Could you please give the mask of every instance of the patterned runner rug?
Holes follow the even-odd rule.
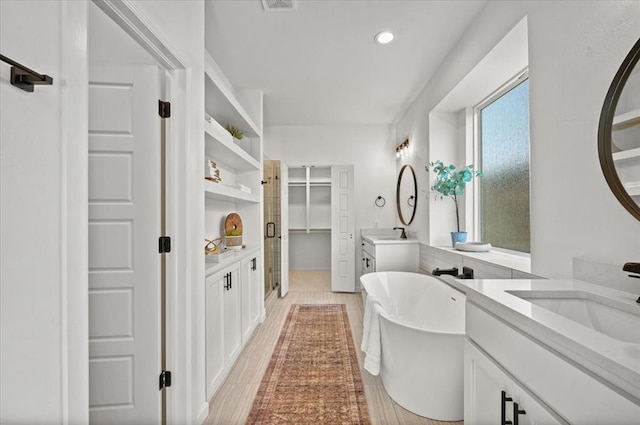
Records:
[[[345,305],[344,304],[308,305],[293,304],[291,307],[250,412],[247,424],[273,425],[278,424],[320,424],[369,425],[369,419],[363,387]]]

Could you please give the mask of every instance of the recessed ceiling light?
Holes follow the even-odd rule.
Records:
[[[387,44],[391,42],[394,38],[394,34],[390,31],[380,31],[374,38],[375,42],[379,44]]]

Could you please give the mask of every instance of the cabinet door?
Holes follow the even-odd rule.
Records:
[[[224,327],[223,310],[224,300],[223,296],[224,286],[224,273],[219,273],[206,278],[206,290],[205,294],[206,304],[205,314],[206,320],[205,328],[206,332],[206,368],[207,398],[211,397],[222,382],[224,375],[224,367],[225,367],[223,346],[224,342]]]
[[[253,331],[252,310],[252,303],[256,295],[252,291],[252,258],[246,258],[242,260],[240,269],[241,275],[239,284],[241,291],[240,290],[241,306],[241,338],[242,346],[244,346],[249,339]]]
[[[246,344],[251,337],[255,328],[260,321],[262,310],[262,286],[260,276],[260,257],[256,255],[255,257],[250,257],[243,260],[241,264],[241,317],[242,347]]]
[[[239,263],[224,271],[223,282],[223,291],[224,341],[223,347],[224,351],[225,365],[232,365],[240,353],[242,340],[241,321],[240,272]]]
[[[512,420],[511,411],[502,399],[502,390],[508,396],[516,394],[516,387],[510,384],[508,377],[476,348],[466,340],[465,344],[464,409],[464,422],[479,425],[490,425],[503,424],[505,420]],[[501,417],[504,405],[505,417]]]
[[[262,277],[261,257],[257,255],[251,259],[252,261],[250,279],[250,288],[252,296],[250,305],[251,319],[254,329],[261,321],[264,298],[262,294],[262,290],[263,286],[261,277]],[[284,275],[284,270],[282,272]]]
[[[564,424],[565,422],[558,419],[544,406],[537,401],[524,389],[520,388],[517,397],[520,409],[524,410],[525,413],[519,415],[519,425],[536,425],[559,424]]]
[[[565,422],[560,419],[519,385],[491,359],[484,354],[467,340],[465,344],[465,381],[464,400],[465,422],[480,425],[489,425],[509,423],[517,423],[521,425],[530,425],[539,424],[543,425],[564,424]]]

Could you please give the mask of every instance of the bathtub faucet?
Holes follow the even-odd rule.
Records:
[[[406,236],[405,228],[401,227],[394,227],[393,230],[401,230],[402,232],[400,238],[401,239],[407,239],[407,234]]]
[[[630,272],[629,277],[638,278],[640,278],[640,263],[627,262],[629,263],[625,263],[623,267],[623,271],[625,271]],[[640,304],[640,296],[636,301],[636,303]]]
[[[443,269],[437,268],[432,271],[432,275],[436,276],[447,275],[451,275],[455,277],[457,277],[458,273],[458,267],[454,267],[450,269]]]

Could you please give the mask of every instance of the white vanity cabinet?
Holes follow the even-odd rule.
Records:
[[[242,305],[241,308],[241,338],[243,347],[248,342],[260,320],[262,305],[262,298],[260,272],[260,258],[257,254],[246,258],[241,261],[241,271],[240,292]]]
[[[362,274],[373,272],[386,271],[394,271],[419,272],[419,241],[410,239],[393,239],[386,237],[378,237],[372,236],[363,236],[362,249]]]
[[[506,407],[507,420],[511,420],[513,424],[638,424],[640,416],[640,402],[631,396],[625,396],[623,391],[582,367],[577,366],[571,361],[515,328],[514,322],[508,324],[472,301],[473,294],[467,293],[466,322],[467,341],[465,347],[465,422],[480,425],[501,423],[501,392],[505,391],[507,396],[513,399]],[[524,412],[515,423],[512,407],[516,401]]]
[[[491,359],[480,351],[475,345],[467,340],[465,344],[465,392],[464,419],[465,423],[481,425],[485,424],[489,425],[510,423],[515,424],[539,424],[546,425],[561,424],[566,423],[555,416],[550,409],[530,394],[521,386],[516,383],[513,378]]]
[[[229,264],[217,269],[207,277],[205,282],[206,348],[206,370],[207,398],[211,398],[223,382],[262,318],[262,294],[260,270],[260,250],[244,254]]]

